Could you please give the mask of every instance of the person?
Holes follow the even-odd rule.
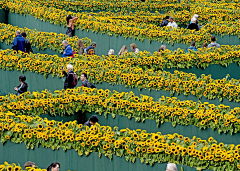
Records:
[[[158,52],[165,51],[166,50],[166,46],[165,45],[161,45],[159,49],[158,48]]]
[[[84,126],[86,126],[90,127],[95,125],[99,120],[97,116],[96,115],[92,115],[87,122],[84,123]]]
[[[114,49],[110,49],[108,53],[108,57],[110,55],[114,55]]]
[[[214,36],[211,37],[211,42],[208,46],[207,48],[213,47],[220,48],[220,46],[217,42],[216,44],[216,37]]]
[[[24,168],[26,169],[27,167],[34,168],[36,164],[33,162],[29,161],[24,164]]]
[[[67,66],[67,72],[68,72],[67,74],[63,68],[62,67],[62,71],[64,75],[66,78],[64,84],[64,88],[65,90],[69,88],[74,88],[77,84],[78,80],[77,76],[73,71],[73,65],[69,64]]]
[[[93,14],[91,13],[90,12],[89,17],[93,17]]]
[[[87,74],[86,73],[82,73],[81,76],[82,86],[90,88],[91,86],[90,82],[87,80]]]
[[[48,166],[47,171],[59,171],[60,169],[60,164],[57,162],[53,162],[53,164],[52,162],[50,166]]]
[[[30,41],[25,37],[27,36],[25,32],[21,32],[23,33],[21,34],[25,41],[25,53],[29,53],[32,52],[33,54],[33,52]]]
[[[75,30],[74,27],[74,22],[77,18],[78,20],[78,17],[74,17],[70,15],[68,15],[66,19],[67,23],[67,28],[66,35],[70,36],[68,37],[73,37],[74,35]]]
[[[169,22],[167,26],[176,28],[177,30],[178,25],[177,25],[175,21],[174,23],[174,18],[172,17],[170,17],[169,20]]]
[[[131,47],[132,52],[139,53],[139,49],[137,47],[135,43],[131,43],[133,44],[130,44],[130,49]]]
[[[16,32],[16,36],[13,41],[12,44],[12,48],[13,50],[17,50],[18,51],[19,50],[23,52],[25,52],[25,41],[21,34],[19,33],[21,33],[20,30],[17,30]]]
[[[15,92],[16,90],[17,92],[18,97],[19,95],[25,92],[27,92],[28,84],[25,82],[26,78],[24,75],[20,75],[22,76],[19,76],[20,85],[14,88]]]
[[[197,19],[196,18],[192,18],[191,21],[191,25],[190,23],[187,27],[187,29],[198,31],[200,30],[200,27],[197,23]]]
[[[192,40],[191,45],[187,50],[186,48],[186,52],[188,52],[188,50],[192,50],[197,51],[197,48],[195,46],[195,41],[193,41]]]
[[[127,54],[128,52],[128,50],[126,45],[123,45],[123,46],[120,50],[118,54],[119,55],[124,55],[126,51]]]
[[[177,167],[176,164],[172,163],[168,163],[166,169],[166,171],[177,171]]]
[[[73,55],[73,52],[71,47],[65,39],[62,43],[65,48],[65,49],[63,53],[62,57],[68,57]]]
[[[84,53],[85,46],[82,40],[80,38],[77,42],[78,54],[81,55]]]
[[[168,25],[169,21],[169,16],[166,16],[165,18],[160,25],[160,27],[163,27]]]
[[[207,46],[207,43],[203,43],[202,48],[205,48],[203,47],[207,48],[208,44]]]
[[[86,48],[86,53],[89,55],[95,55],[95,50],[94,50],[97,45],[96,42],[92,42],[91,45]]]

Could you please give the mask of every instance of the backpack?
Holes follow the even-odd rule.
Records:
[[[73,58],[74,58],[74,54],[76,54],[76,52],[75,51],[71,51],[73,52],[73,55],[69,56]]]
[[[72,85],[75,87],[78,83],[78,78],[76,74],[77,73],[69,73],[73,75],[73,80]]]

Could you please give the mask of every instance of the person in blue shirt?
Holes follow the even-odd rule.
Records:
[[[19,33],[21,33],[18,29],[16,32],[16,36],[13,41],[12,44],[12,48],[13,50],[17,50],[18,51],[19,50],[23,52],[25,52],[25,41],[21,34]]]
[[[192,50],[197,51],[197,48],[195,46],[195,42],[193,41],[192,40],[191,45],[187,50],[186,48],[186,52],[188,52],[188,50]]]
[[[68,57],[73,55],[73,52],[71,47],[65,39],[62,43],[65,48],[65,49],[63,53],[62,57]]]

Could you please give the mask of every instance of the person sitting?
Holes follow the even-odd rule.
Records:
[[[211,37],[211,42],[208,46],[207,48],[213,47],[220,48],[220,46],[217,42],[216,44],[216,37],[214,36]]]
[[[169,16],[166,16],[165,18],[160,25],[160,27],[163,27],[168,25],[169,21]]]
[[[22,76],[19,76],[20,85],[14,88],[14,90],[18,92],[17,94],[18,96],[23,93],[26,92],[27,92],[28,84],[24,81],[26,81],[26,77],[24,75],[20,75]]]
[[[99,120],[97,116],[95,115],[94,115],[90,117],[88,121],[84,123],[84,126],[86,126],[90,127],[95,125]]]
[[[34,168],[36,164],[33,162],[29,161],[24,164],[24,168],[26,169],[27,167]]]
[[[197,48],[195,46],[195,41],[193,41],[192,40],[191,45],[187,50],[186,48],[186,52],[188,52],[188,50],[192,50],[197,51]]]
[[[16,36],[13,41],[12,44],[12,48],[13,50],[17,50],[18,51],[19,50],[23,52],[25,52],[25,41],[21,34],[19,33],[21,33],[20,30],[17,30],[16,32]]]
[[[89,55],[95,55],[95,50],[94,50],[97,45],[96,42],[92,42],[91,45],[86,48],[86,53]]]
[[[137,53],[139,53],[139,49],[137,47],[135,43],[131,43],[133,44],[130,44],[130,49],[131,47],[132,52]]]
[[[33,52],[30,41],[25,37],[27,36],[25,32],[24,32],[21,34],[25,41],[25,52],[28,53],[32,52],[33,54]]]
[[[167,26],[176,28],[177,30],[178,26],[176,23],[175,21],[174,23],[174,18],[172,17],[170,17],[169,20],[169,22]]]
[[[197,19],[196,18],[192,18],[191,21],[191,25],[190,23],[187,27],[187,29],[198,31],[200,30],[200,27],[197,23]]]
[[[83,55],[85,47],[85,46],[83,42],[80,38],[77,42],[78,53],[79,55]]]
[[[126,45],[123,45],[123,46],[120,50],[118,54],[120,56],[121,55],[125,55],[123,54],[128,53],[128,50]]]
[[[61,57],[68,57],[73,55],[73,52],[71,47],[65,39],[62,43],[65,48],[64,53],[63,51],[63,56]]]

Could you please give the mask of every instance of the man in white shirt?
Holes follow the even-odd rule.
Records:
[[[178,24],[177,26],[176,21],[175,23],[173,17],[170,17],[169,20],[169,22],[167,26],[175,27],[177,30]]]

